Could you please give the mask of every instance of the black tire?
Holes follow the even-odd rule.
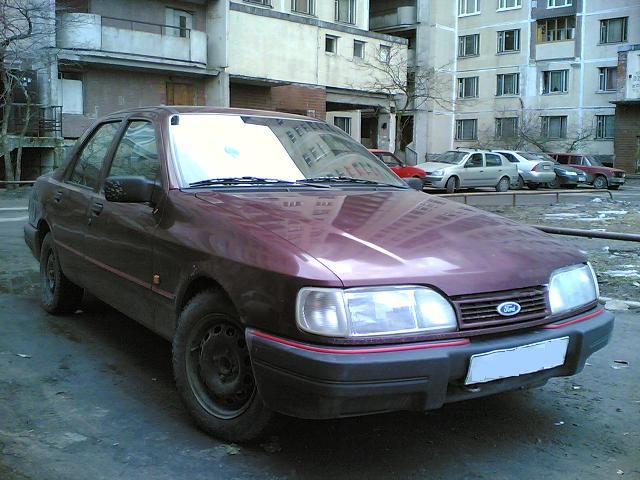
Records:
[[[524,188],[525,184],[525,182],[522,176],[519,175],[518,178],[517,184],[515,188],[515,189],[520,190],[521,190]]]
[[[593,183],[593,187],[597,189],[607,189],[608,187],[608,183],[606,177],[605,177],[601,175],[598,175],[594,178]]]
[[[243,328],[233,307],[221,294],[214,291],[203,291],[192,298],[181,313],[173,341],[173,370],[177,389],[187,409],[199,427],[208,433],[228,441],[241,442],[256,438],[263,432],[274,414],[265,406],[257,390]]]
[[[457,177],[450,177],[447,181],[445,185],[446,191],[448,193],[454,193],[457,188],[458,188],[458,184]]]
[[[41,245],[40,260],[40,280],[41,302],[42,307],[48,312],[52,314],[60,314],[74,312],[82,300],[83,289],[70,281],[64,274],[61,268],[51,233],[47,233]]]
[[[527,184],[528,188],[532,190],[537,190],[539,188],[540,184],[538,183],[531,183]]]
[[[510,181],[508,177],[502,177],[497,184],[495,188],[497,192],[507,192],[509,189],[510,185]]]
[[[557,176],[552,182],[548,182],[547,185],[548,188],[554,189],[558,189],[562,187],[562,185]]]

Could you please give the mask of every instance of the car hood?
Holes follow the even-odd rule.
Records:
[[[548,235],[537,230],[475,208],[419,192],[407,190],[400,191],[348,192],[328,189],[321,192],[295,192],[235,193],[208,192],[196,194],[201,200],[233,212],[238,217],[281,237],[293,245],[292,255],[299,249],[313,256],[335,274],[345,287],[392,284],[417,284],[434,286],[451,296],[510,289],[546,284],[552,271],[557,268],[585,261],[581,255]]]
[[[456,164],[434,162],[424,162],[415,166],[421,169],[428,173],[440,169],[445,169],[460,166]]]

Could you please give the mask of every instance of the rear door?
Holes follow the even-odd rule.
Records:
[[[63,183],[53,189],[53,200],[47,208],[46,215],[51,226],[60,261],[64,272],[73,281],[85,287],[91,277],[92,265],[87,259],[88,249],[84,241],[87,225],[89,202],[97,189],[104,169],[104,162],[120,127],[120,121],[104,123],[96,127],[71,160]]]
[[[515,166],[514,164],[509,167],[506,165],[503,166],[503,161],[500,155],[493,153],[485,153],[485,166],[483,178],[483,186],[495,186],[503,176],[508,176],[511,184]],[[506,159],[504,163],[509,163]]]
[[[160,218],[159,210],[155,202],[135,203],[108,202],[102,189],[92,195],[85,241],[94,263],[99,267],[93,279],[91,289],[97,296],[126,314],[143,323],[149,324],[153,318],[153,295],[151,290],[153,282],[153,256],[154,234]],[[157,183],[158,199],[162,198],[162,186],[158,134],[152,121],[133,119],[128,121],[122,137],[114,149],[113,157],[105,177],[118,176],[140,176]]]

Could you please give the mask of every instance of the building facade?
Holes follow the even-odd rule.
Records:
[[[441,100],[416,109],[411,147],[418,159],[459,146],[532,148],[547,151],[576,150],[612,156],[614,152],[615,106],[618,78],[618,50],[640,41],[640,3],[626,0],[481,0],[434,1],[419,0],[371,1],[372,27],[377,30],[408,37],[416,53],[410,54],[416,74],[434,68],[443,74],[436,85]],[[449,89],[448,100],[441,85]],[[411,10],[413,15],[401,14]]]

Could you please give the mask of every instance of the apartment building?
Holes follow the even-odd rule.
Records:
[[[368,31],[368,3],[364,0],[337,0],[330,2],[316,2],[312,0],[201,0],[174,2],[151,0],[107,0],[74,2],[75,11],[60,13],[58,32],[60,95],[63,112],[64,137],[73,139],[96,117],[121,108],[150,104],[215,105],[276,110],[307,115],[330,120],[367,145],[387,148],[392,141],[393,123],[388,95],[374,89],[370,78],[376,74],[372,65],[380,62],[379,51],[393,46],[406,50],[406,40]]]
[[[577,149],[603,155],[614,154],[615,105],[618,77],[618,50],[640,41],[640,3],[626,0],[483,0],[431,1],[417,0],[371,1],[372,28],[392,34],[408,36],[415,74],[433,67],[450,77],[438,83],[449,88],[449,106],[441,89],[442,102],[429,104],[416,109],[412,142],[409,146],[418,158],[460,146],[505,146],[516,145],[547,150]]]

